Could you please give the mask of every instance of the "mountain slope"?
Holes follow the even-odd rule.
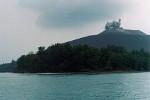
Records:
[[[138,50],[143,48],[146,51],[150,51],[150,36],[138,30],[133,30],[117,29],[118,30],[113,29],[112,30],[108,30],[104,31],[101,33],[97,35],[94,35],[85,37],[68,42],[73,45],[84,44],[86,44],[93,47],[99,48],[106,47],[108,45],[110,45],[123,46],[129,50]]]

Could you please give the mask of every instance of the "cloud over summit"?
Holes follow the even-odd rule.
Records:
[[[25,8],[29,8],[29,9],[33,10],[39,14],[38,21],[37,19],[37,24],[43,27],[52,28],[63,28],[79,26],[91,23],[92,22],[100,21],[117,17],[122,14],[122,13],[125,9],[126,4],[120,0],[35,0],[21,0],[20,3],[21,6]]]

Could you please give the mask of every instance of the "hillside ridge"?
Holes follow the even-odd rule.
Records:
[[[124,34],[137,35],[148,35],[143,32],[139,30],[135,30],[125,29],[112,29],[110,30],[106,30],[100,33],[99,32],[99,36],[101,34]]]
[[[84,37],[67,42],[71,44],[71,45],[75,45],[84,44],[88,45],[92,47],[100,48],[105,47],[108,45],[111,45],[122,46],[128,49],[129,50],[138,50],[143,49],[150,52],[150,36],[139,30],[120,29],[113,29],[109,30],[106,30],[96,35],[89,35],[91,36]]]

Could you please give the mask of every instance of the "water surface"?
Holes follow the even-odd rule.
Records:
[[[24,74],[4,73],[0,73],[0,100],[150,100],[150,73],[146,72],[148,73],[125,73],[119,74],[121,73],[111,74],[98,74],[92,75],[86,74],[66,75],[51,75],[31,74]]]

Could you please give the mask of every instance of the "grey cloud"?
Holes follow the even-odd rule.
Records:
[[[39,12],[39,17],[37,21],[37,24],[43,26],[43,27],[54,28],[59,28],[70,27],[79,26],[87,24],[91,22],[101,21],[107,19],[109,19],[117,17],[122,14],[122,13],[125,9],[125,5],[126,6],[123,2],[120,2],[123,0],[35,0],[21,0],[19,4],[21,6],[25,8],[28,8],[37,12],[38,14]]]

